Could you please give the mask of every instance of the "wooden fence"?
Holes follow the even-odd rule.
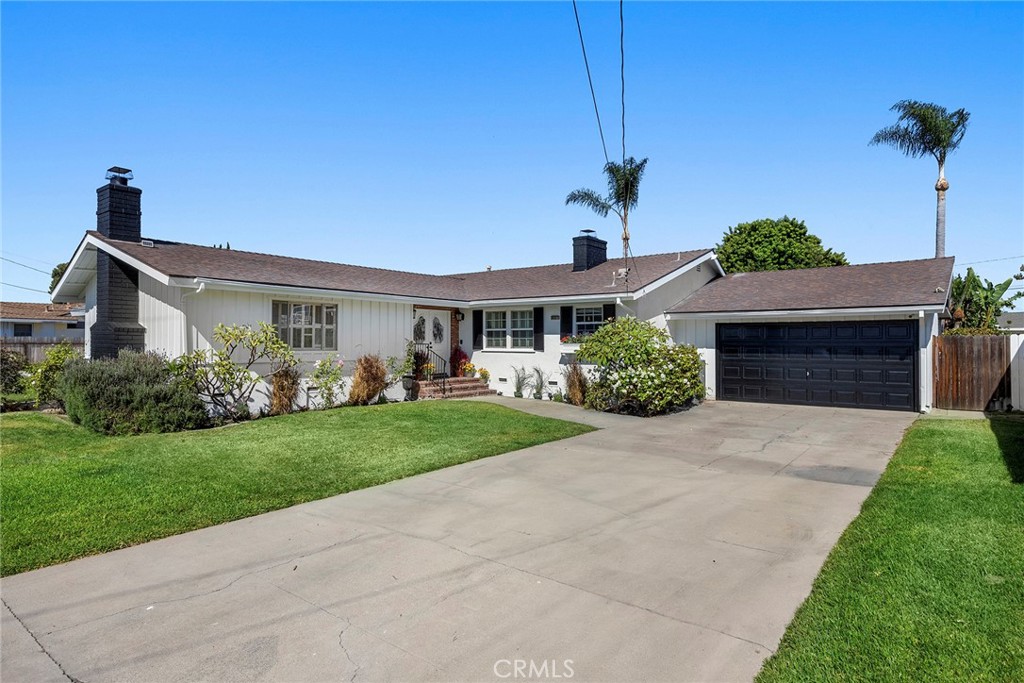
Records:
[[[81,354],[84,350],[84,338],[33,337],[5,337],[0,339],[0,346],[22,353],[32,364],[43,360],[48,350],[62,341],[69,343]]]
[[[935,383],[934,404],[936,408],[956,410],[977,411],[989,409],[1001,409],[1011,401],[1011,338],[1007,336],[976,336],[970,337],[940,336],[935,338],[933,358]]]

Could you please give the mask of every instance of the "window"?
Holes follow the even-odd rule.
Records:
[[[533,349],[533,310],[515,310],[511,312],[511,336],[512,348],[519,349]]]
[[[81,320],[77,320],[72,322],[67,323],[66,328],[70,330],[73,329],[84,329],[84,322]]]
[[[525,310],[495,311],[486,311],[484,315],[484,326],[485,348],[492,349],[497,348],[502,349],[507,348],[532,350],[534,346],[534,314],[532,309]]]
[[[579,307],[575,308],[576,336],[584,336],[592,334],[604,323],[603,316],[603,307],[598,306],[594,307]]]
[[[32,337],[32,324],[28,323],[14,323],[13,337]]]
[[[274,326],[280,337],[294,349],[303,350],[337,350],[337,306],[318,304],[274,301],[272,305]]]
[[[507,345],[506,341],[507,311],[487,311],[485,314],[485,348],[505,348]]]

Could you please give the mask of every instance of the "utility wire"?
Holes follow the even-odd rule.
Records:
[[[1019,256],[1016,256],[999,258],[965,263],[957,264],[961,266],[981,264],[1001,261],[1014,260],[1024,258],[1024,254]]]
[[[33,267],[6,257],[0,256],[0,259],[25,268],[41,273],[45,275],[51,275],[51,272],[45,271],[41,269]]]
[[[597,103],[596,96],[586,51],[576,0],[573,0],[573,7],[583,56],[589,85],[591,93],[604,156],[606,160],[606,164],[609,163],[609,158]]]
[[[0,282],[0,285],[30,291],[37,292],[45,294],[49,294],[49,292],[42,290],[20,286],[4,282]]]
[[[624,0],[620,0],[619,4],[620,26],[620,69],[621,91],[621,116],[622,138],[622,157],[623,165],[625,165],[626,153],[626,137],[625,114],[625,77],[624,54]]]

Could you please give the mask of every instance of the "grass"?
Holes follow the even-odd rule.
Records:
[[[990,421],[918,420],[908,432],[876,487],[829,556],[808,597],[789,626],[777,653],[767,660],[756,683],[808,681],[1024,681],[1024,420],[998,417]]]
[[[0,574],[9,575],[391,481],[396,479],[591,431],[589,426],[529,415],[486,403],[438,401],[301,413],[205,431],[121,437],[103,437],[58,417],[36,413],[3,414],[0,423]]]

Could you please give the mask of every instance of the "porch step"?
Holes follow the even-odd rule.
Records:
[[[489,389],[488,385],[479,378],[456,377],[447,379],[448,391],[443,396],[440,388],[428,382],[420,382],[419,393],[419,398],[423,399],[432,398],[466,398],[475,396],[496,395],[497,391]]]

